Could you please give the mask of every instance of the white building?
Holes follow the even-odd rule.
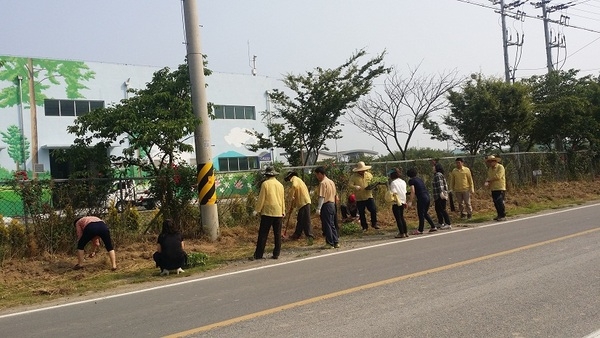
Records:
[[[47,173],[54,178],[66,178],[68,169],[54,160],[53,150],[72,146],[75,136],[67,133],[67,126],[72,125],[76,117],[98,107],[108,107],[127,97],[127,88],[144,89],[158,67],[65,60],[33,59],[25,57],[0,56],[0,156],[0,179],[10,177],[18,167],[22,169],[22,160],[17,149],[21,149],[14,141],[15,132],[23,132],[26,142],[32,145],[32,110],[30,104],[30,78],[33,78],[36,105],[38,162],[37,171]],[[244,144],[252,143],[251,136],[244,131],[250,129],[268,133],[262,115],[270,109],[266,91],[282,87],[282,83],[277,79],[261,76],[213,73],[206,79],[208,100],[218,106],[215,110],[216,120],[207,121],[210,125],[213,165],[220,172],[259,168],[262,162],[271,162],[273,155],[278,162],[286,159],[276,157],[282,151],[263,151],[256,153],[249,151]],[[25,160],[27,170],[31,172],[34,168],[32,161],[33,149],[29,145]],[[190,164],[195,165],[195,153],[182,155]],[[117,144],[110,152],[121,155],[122,147]],[[194,145],[193,135],[189,136],[189,144]]]

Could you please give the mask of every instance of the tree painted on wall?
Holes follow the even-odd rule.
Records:
[[[33,165],[38,163],[37,115],[36,106],[42,106],[47,96],[43,93],[53,85],[61,85],[61,79],[65,86],[65,92],[68,99],[84,98],[80,91],[88,88],[81,83],[94,78],[95,74],[84,62],[61,60],[38,59],[3,56],[0,60],[0,81],[10,81],[14,86],[4,87],[0,92],[0,108],[16,106],[21,103],[29,105],[31,120],[31,156]]]
[[[15,161],[17,171],[20,171],[21,169],[20,165],[26,161],[29,157],[30,153],[28,149],[30,143],[22,134],[18,126],[12,125],[7,128],[6,132],[0,132],[0,135],[2,135],[2,141],[8,145],[8,153],[9,157]]]

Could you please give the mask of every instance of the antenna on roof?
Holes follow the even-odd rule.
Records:
[[[258,75],[257,74],[256,64],[256,60],[257,56],[255,55],[252,56],[252,58],[250,58],[250,48],[249,39],[248,42],[248,53],[249,65],[251,69],[251,74],[254,76]]]

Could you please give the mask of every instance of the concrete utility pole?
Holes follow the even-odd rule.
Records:
[[[517,49],[517,55],[523,44],[524,38],[524,34],[520,35],[517,31],[516,41],[513,41],[512,36],[509,36],[506,21],[507,16],[517,20],[523,21],[525,13],[519,10],[515,12],[509,12],[523,5],[526,1],[516,1],[506,4],[504,0],[491,0],[494,5],[500,5],[500,10],[495,11],[501,15],[502,36],[503,46],[504,67],[505,71],[505,81],[509,83],[514,81],[514,76],[516,72],[516,67],[519,62],[519,56],[515,61],[515,67],[511,70],[509,62],[508,48],[514,45]]]
[[[554,65],[552,61],[552,48],[566,48],[566,41],[564,35],[562,37],[559,32],[558,36],[553,39],[552,38],[549,26],[550,22],[558,23],[560,25],[568,25],[568,21],[569,17],[565,16],[561,16],[561,21],[554,21],[549,18],[549,13],[559,10],[566,9],[572,5],[566,4],[561,4],[553,6],[547,7],[547,4],[551,1],[547,0],[541,0],[543,1],[532,4],[537,8],[542,8],[542,16],[544,27],[545,38],[546,54],[546,59],[548,72],[555,70]]]
[[[193,109],[195,115],[201,122],[195,129],[195,144],[197,168],[197,184],[203,231],[214,241],[219,237],[219,231],[218,212],[216,202],[215,176],[212,160],[208,111],[203,63],[203,57],[201,49],[198,15],[196,0],[183,0],[187,48],[187,60],[190,74]]]
[[[550,38],[549,23],[548,12],[546,7],[547,1],[541,1],[540,5],[542,9],[542,13],[545,37],[546,55],[547,69],[549,73],[554,70],[552,59],[551,43]]]
[[[503,54],[504,58],[505,76],[505,82],[510,83],[511,81],[509,61],[508,50],[508,41],[506,25],[506,16],[505,9],[506,9],[505,5],[504,0],[500,0],[500,8],[502,33],[503,43]]]

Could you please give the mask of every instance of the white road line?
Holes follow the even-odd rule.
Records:
[[[305,261],[352,252],[390,245],[397,245],[407,241],[417,240],[437,236],[445,235],[482,228],[500,225],[513,222],[549,216],[582,209],[599,206],[600,203],[593,204],[570,208],[547,213],[520,218],[511,219],[506,221],[492,223],[475,227],[458,229],[447,232],[439,232],[424,236],[411,236],[410,238],[402,240],[391,240],[388,242],[357,248],[339,251],[320,255],[297,259],[295,260],[262,266],[211,276],[198,278],[144,289],[84,300],[18,312],[0,315],[0,319],[54,309],[76,305],[94,302],[157,290],[218,278],[254,271],[271,268],[282,265],[290,264],[294,264]],[[599,336],[590,336],[584,338],[599,338]]]

